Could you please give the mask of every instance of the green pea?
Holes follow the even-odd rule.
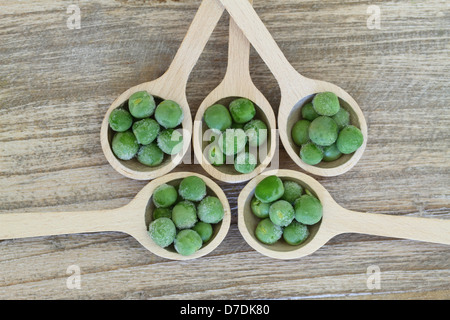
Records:
[[[191,229],[197,232],[200,236],[203,242],[206,242],[210,240],[212,236],[213,232],[213,229],[211,224],[200,221],[195,224],[195,226]]]
[[[182,150],[183,144],[183,137],[180,131],[178,130],[171,129],[167,129],[162,131],[161,131],[157,138],[157,144],[160,149],[165,153],[171,155],[177,154],[178,153]]]
[[[154,113],[155,109],[155,104],[154,97],[145,91],[140,91],[132,94],[129,99],[128,102],[129,111],[134,118],[140,119],[145,118],[150,116]]]
[[[155,114],[155,118],[158,123],[162,126],[167,129],[176,127],[181,124],[184,116],[183,111],[179,104],[171,100],[164,100],[156,107]]]
[[[301,147],[300,152],[300,156],[303,162],[310,165],[315,165],[321,162],[323,158],[323,150],[312,142],[308,142]]]
[[[350,115],[348,111],[343,108],[340,108],[339,110],[332,118],[336,123],[338,126],[339,130],[343,129],[345,126],[349,125],[350,121]]]
[[[332,116],[334,115],[339,111],[340,107],[339,100],[335,93],[329,92],[323,92],[315,95],[312,101],[313,106],[315,111],[320,115],[328,116]]]
[[[305,241],[308,237],[309,235],[309,231],[307,226],[298,222],[299,221],[293,220],[288,226],[284,228],[283,233],[283,238],[285,242],[291,245],[298,245]]]
[[[134,133],[139,144],[146,145],[152,143],[157,137],[160,131],[160,127],[158,123],[154,119],[147,118],[140,120],[133,123],[132,128],[133,133]]]
[[[315,111],[312,103],[310,102],[309,102],[302,106],[301,110],[302,118],[309,121],[312,121],[320,115]]]
[[[177,201],[178,195],[177,191],[174,186],[166,184],[160,184],[154,191],[152,196],[153,202],[157,208],[165,208],[169,207],[175,203]]]
[[[257,239],[263,243],[268,244],[272,244],[276,242],[282,237],[283,231],[282,227],[274,224],[270,219],[271,218],[268,218],[261,220],[258,224],[255,231],[255,235]]]
[[[198,204],[198,210],[197,214],[200,221],[207,223],[217,223],[223,220],[224,214],[224,209],[222,204],[218,198],[214,196],[207,196]]]
[[[269,211],[269,217],[272,222],[277,225],[284,227],[290,224],[294,218],[295,214],[295,212],[293,206],[288,202],[284,200],[278,200],[271,205]]]
[[[172,219],[178,229],[187,229],[192,228],[196,224],[197,220],[197,211],[195,206],[191,201],[184,200],[177,203],[172,209]]]
[[[115,133],[111,144],[112,150],[116,157],[122,160],[130,160],[135,156],[139,149],[139,145],[135,136],[131,131],[126,131],[124,132],[119,132]]]
[[[303,189],[301,185],[296,182],[292,181],[283,181],[284,191],[285,189],[283,196],[280,198],[290,203],[292,203],[303,194]]]
[[[165,217],[161,217],[151,222],[149,226],[149,234],[152,240],[159,246],[164,248],[168,246],[173,243],[176,235],[176,228],[174,224],[170,218]]]
[[[335,143],[330,146],[324,147],[323,148],[323,152],[324,154],[323,161],[330,162],[336,160],[341,157],[342,154],[337,147],[336,143]]]
[[[133,120],[133,119],[130,113],[126,110],[122,108],[117,108],[111,111],[109,118],[109,124],[112,130],[116,131],[117,132],[122,132],[126,131],[132,126]]]
[[[255,197],[264,203],[274,202],[282,197],[284,193],[284,188],[282,180],[278,177],[274,175],[265,178],[259,182],[255,189]]]
[[[164,154],[161,149],[157,146],[157,144],[153,142],[153,143],[147,145],[141,146],[137,154],[137,160],[141,163],[148,166],[152,167],[157,166],[161,164],[164,158]]]
[[[245,98],[238,98],[231,102],[229,106],[229,109],[234,122],[239,123],[245,123],[251,120],[252,120],[256,113],[256,110],[254,105],[253,102]]]
[[[244,149],[246,144],[247,138],[244,130],[240,129],[226,129],[218,140],[218,144],[221,150],[225,155],[229,156],[234,155],[238,153]]]
[[[250,204],[252,212],[259,218],[265,218],[269,217],[269,210],[271,203],[264,203],[255,197],[253,197]]]
[[[257,164],[257,160],[255,156],[251,153],[247,152],[242,152],[237,155],[235,160],[234,161],[234,169],[240,173],[245,174],[253,172]]]
[[[206,185],[204,181],[200,178],[196,176],[190,176],[183,179],[180,183],[178,191],[181,197],[186,200],[195,201],[199,201],[203,199],[206,195],[207,190],[206,189]]]
[[[308,131],[309,136],[312,142],[320,146],[328,146],[332,144],[336,141],[339,132],[338,127],[336,123],[332,118],[325,116],[320,116],[311,122]]]
[[[154,221],[155,220],[163,217],[167,218],[171,218],[172,214],[171,209],[167,208],[163,208],[162,207],[158,208],[155,208],[152,215]]]
[[[226,161],[226,157],[218,145],[219,144],[213,143],[208,146],[207,151],[208,160],[212,165],[217,166],[223,165]]]
[[[231,127],[232,121],[230,113],[226,107],[220,104],[216,104],[207,108],[204,114],[204,119],[207,126],[211,129],[216,129],[222,131]]]
[[[248,138],[248,142],[250,146],[255,147],[261,146],[264,142],[266,142],[268,134],[268,130],[266,125],[262,120],[256,119],[254,119],[245,124],[244,128],[243,128]]]
[[[294,202],[295,215],[295,219],[299,222],[306,225],[311,225],[315,224],[321,220],[322,216],[322,210],[323,212],[322,206],[319,200],[313,196],[308,195],[304,194]]]
[[[195,231],[190,229],[186,229],[180,231],[176,236],[174,243],[174,247],[176,251],[180,254],[184,256],[188,256],[193,254],[199,250],[202,246],[203,242],[201,236]]]
[[[309,141],[309,136],[308,132],[311,122],[307,120],[300,120],[296,122],[292,128],[291,133],[292,138],[294,142],[297,146],[301,146]]]
[[[349,125],[342,129],[339,134],[336,144],[340,152],[344,154],[349,154],[357,150],[363,143],[364,139],[362,134],[360,130],[356,127],[352,125]]]

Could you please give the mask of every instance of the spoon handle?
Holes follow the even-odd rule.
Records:
[[[411,217],[368,213],[363,213],[342,209],[339,213],[339,221],[343,228],[342,233],[360,233],[381,236],[414,240],[437,243],[450,245],[450,220],[430,218]]]
[[[92,211],[62,212],[43,212],[21,213],[8,213],[0,214],[0,240],[8,239],[34,237],[65,234],[82,233],[109,231],[123,231],[125,214],[120,209]]]
[[[176,84],[182,84],[186,86],[190,73],[197,62],[201,54],[213,31],[221,17],[224,9],[216,0],[203,0],[173,60],[166,73],[167,76]]]

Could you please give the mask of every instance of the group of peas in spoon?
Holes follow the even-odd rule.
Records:
[[[130,160],[134,158],[141,163],[147,166],[158,166],[164,159],[165,154],[172,155],[179,153],[183,145],[182,134],[176,129],[180,125],[184,117],[182,108],[175,102],[171,100],[163,100],[158,104],[156,104],[155,98],[146,91],[138,91],[131,95],[129,99],[120,106],[112,111],[109,117],[109,126],[115,132],[111,144],[112,151],[116,157],[122,160]]]
[[[350,154],[356,151],[363,143],[363,134],[358,128],[350,123],[350,115],[348,111],[341,107],[338,97],[333,92],[322,92],[316,94],[312,100],[304,105],[301,110],[302,119],[296,122],[292,128],[291,133],[292,139],[295,144],[300,147],[300,156],[302,161],[310,165],[318,165],[321,161],[330,162],[338,159],[344,154]]]

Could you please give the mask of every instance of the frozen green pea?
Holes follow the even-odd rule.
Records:
[[[328,116],[332,116],[334,115],[339,111],[340,107],[339,100],[336,94],[335,94],[331,92],[323,92],[315,95],[312,101],[313,106],[315,111],[320,115]]]
[[[183,146],[183,138],[182,134],[179,130],[169,129],[161,131],[157,138],[157,144],[160,149],[165,153],[171,155],[177,154],[182,150]]]
[[[321,220],[322,216],[322,210],[323,212],[322,206],[319,200],[313,196],[308,195],[304,194],[294,202],[295,215],[295,219],[299,222],[306,225],[311,225],[315,224]]]
[[[154,116],[157,122],[162,126],[167,129],[176,127],[182,123],[183,117],[183,111],[179,104],[171,100],[163,100],[156,108]]]
[[[173,243],[176,235],[176,228],[174,224],[170,218],[165,217],[161,217],[151,222],[149,226],[149,234],[152,240],[159,246],[164,248],[168,246]]]
[[[283,238],[285,242],[291,245],[296,245],[300,244],[305,241],[308,237],[309,235],[309,231],[307,226],[295,220],[293,220],[288,226],[284,228],[283,233]]]
[[[159,207],[161,208],[155,208],[153,211],[153,215],[152,213],[153,220],[155,220],[159,218],[165,217],[166,218],[171,218],[172,213],[170,208],[165,208]]]
[[[134,133],[139,144],[146,145],[151,143],[155,140],[158,135],[160,131],[160,127],[158,123],[154,119],[147,118],[140,120],[133,123],[132,128],[133,133]]]
[[[292,128],[291,133],[292,138],[294,142],[297,146],[301,146],[309,141],[309,136],[308,132],[311,122],[307,120],[300,120],[296,122]]]
[[[341,157],[342,154],[337,147],[336,143],[335,143],[330,146],[324,147],[323,148],[323,155],[324,153],[323,161],[330,162],[336,160]]]
[[[226,129],[218,139],[218,144],[221,150],[225,155],[229,156],[234,155],[238,153],[244,149],[247,141],[246,135],[243,129]]]
[[[197,209],[198,209],[197,213],[199,220],[204,222],[213,224],[222,221],[224,214],[224,209],[222,204],[218,198],[214,196],[207,196],[199,203]]]
[[[199,201],[203,199],[206,195],[207,190],[206,189],[206,185],[204,181],[200,177],[194,176],[190,176],[183,179],[180,183],[178,191],[181,197],[186,200],[195,201]]]
[[[204,119],[207,126],[211,129],[216,129],[222,131],[231,127],[232,121],[230,113],[228,109],[224,106],[220,104],[216,104],[207,108],[204,114]]]
[[[301,147],[300,152],[300,156],[303,162],[310,165],[315,165],[321,162],[323,158],[323,150],[312,142],[308,142]]]
[[[338,127],[340,130],[346,126],[349,125],[350,121],[350,115],[348,111],[343,108],[338,109],[340,110],[331,118],[337,123]]]
[[[141,163],[148,166],[152,167],[157,166],[161,164],[164,158],[164,154],[161,149],[157,146],[157,144],[153,142],[153,143],[146,145],[141,146],[137,154],[137,160]]]
[[[112,150],[116,157],[122,160],[130,160],[135,156],[139,149],[139,145],[136,138],[132,132],[129,129],[128,131],[115,133],[111,144]]]
[[[207,148],[207,157],[210,163],[215,166],[219,166],[225,164],[226,160],[226,157],[219,147],[217,143],[211,143]]]
[[[213,229],[211,224],[200,221],[195,224],[195,226],[191,229],[197,232],[200,236],[203,242],[206,242],[210,240],[212,236],[213,232]]]
[[[255,156],[251,153],[247,152],[240,152],[236,157],[234,161],[234,169],[240,173],[245,174],[253,172],[257,164],[257,160]]]
[[[301,110],[302,118],[309,121],[312,121],[320,115],[315,111],[312,103],[310,102],[309,102],[302,106]]]
[[[229,106],[230,113],[235,123],[245,123],[251,120],[252,120],[256,113],[256,110],[254,105],[253,102],[245,98],[238,98],[231,102]]]
[[[134,118],[140,119],[145,118],[150,116],[154,113],[155,109],[155,104],[154,97],[145,91],[140,91],[132,94],[129,99],[128,104],[129,110],[131,114]]]
[[[197,211],[195,206],[191,201],[184,200],[177,203],[172,209],[172,220],[175,224],[178,229],[187,229],[192,228],[196,224],[197,220]]]
[[[266,142],[268,134],[268,130],[266,125],[262,120],[256,119],[254,119],[245,124],[243,128],[248,138],[248,142],[250,146],[255,147],[261,146],[264,142]]]
[[[332,144],[336,141],[339,132],[338,127],[336,123],[332,118],[325,116],[320,116],[311,122],[308,130],[308,134],[311,141],[320,146],[328,146]]]
[[[342,129],[339,134],[336,144],[340,152],[344,154],[349,154],[357,150],[363,143],[364,139],[361,131],[357,127],[350,125]]]
[[[282,197],[284,193],[284,186],[282,181],[278,176],[273,175],[265,178],[258,183],[255,189],[255,197],[264,203],[274,202]]]
[[[280,198],[290,203],[292,203],[303,194],[303,189],[301,185],[296,182],[292,181],[283,181],[284,191],[285,189],[283,196]]]
[[[269,209],[269,217],[272,222],[277,225],[284,227],[290,224],[294,218],[295,214],[295,212],[293,206],[288,202],[284,200],[278,200],[271,205]]]
[[[178,195],[177,191],[174,186],[166,184],[160,184],[154,191],[152,196],[153,202],[154,203],[156,207],[166,208],[171,206],[172,205],[177,201]]]
[[[276,242],[282,237],[283,231],[282,227],[275,224],[269,219],[271,218],[265,218],[259,222],[255,230],[255,235],[257,239],[263,243],[268,244],[272,244]]]
[[[117,108],[111,111],[108,121],[109,119],[109,124],[112,130],[116,131],[117,132],[122,132],[126,131],[131,127],[133,123],[133,119],[130,113],[126,110],[122,108]]]
[[[174,247],[176,251],[180,254],[184,256],[188,256],[193,254],[199,250],[202,246],[203,242],[201,236],[195,231],[190,229],[186,229],[180,231],[176,236],[174,243]]]
[[[250,204],[253,214],[259,218],[265,218],[269,217],[269,210],[271,203],[264,203],[262,202],[254,196],[252,199]]]

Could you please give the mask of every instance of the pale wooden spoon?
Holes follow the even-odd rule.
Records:
[[[251,180],[242,190],[238,198],[238,227],[243,237],[250,246],[259,252],[267,256],[279,259],[296,259],[311,254],[323,246],[334,236],[345,233],[357,233],[438,243],[450,245],[450,220],[412,217],[357,212],[346,209],[337,204],[328,192],[318,181],[307,175],[297,171],[280,169],[267,171]],[[255,187],[261,180],[270,175],[275,175],[284,180],[294,181],[312,192],[320,201],[323,207],[323,216],[321,222],[309,227],[310,235],[304,243],[294,246],[288,244],[282,239],[272,245],[263,244],[256,237],[254,231],[260,219],[252,213],[250,203],[254,195]]]
[[[101,143],[103,152],[106,158],[113,168],[124,176],[134,179],[141,180],[149,180],[163,175],[169,172],[180,163],[189,148],[191,140],[192,121],[191,111],[186,98],[186,86],[191,72],[220,18],[224,10],[220,3],[212,0],[204,0],[201,4],[190,26],[188,31],[177,52],[171,64],[167,70],[162,76],[155,80],[140,84],[129,89],[119,96],[111,105],[106,113],[101,126]],[[117,158],[113,153],[111,147],[111,143],[114,133],[109,127],[108,119],[111,111],[122,105],[133,93],[144,90],[161,99],[172,100],[178,103],[183,109],[184,117],[182,124],[183,146],[182,150],[176,155],[171,157],[166,155],[164,160],[160,165],[153,167],[146,166],[140,163],[135,159],[124,161]]]
[[[164,258],[175,260],[186,260],[201,257],[213,251],[223,240],[228,232],[231,220],[231,212],[227,198],[222,189],[211,179],[200,174],[188,172],[177,172],[165,175],[151,181],[137,194],[133,200],[123,207],[109,210],[64,212],[22,213],[8,213],[0,214],[0,240],[9,239],[80,233],[87,233],[113,231],[126,233],[132,236],[148,250],[153,253]],[[182,256],[172,249],[159,247],[150,237],[148,233],[148,227],[152,219],[152,214],[154,207],[151,197],[155,188],[164,183],[178,186],[182,179],[189,176],[198,176],[207,184],[207,194],[217,196],[223,205],[224,211],[224,218],[220,223],[213,225],[213,237],[200,250],[189,256]]]
[[[197,160],[201,165],[210,175],[219,180],[231,183],[236,183],[248,180],[262,172],[270,163],[275,153],[277,137],[276,134],[276,122],[273,110],[270,104],[262,93],[256,87],[251,78],[249,70],[249,63],[250,45],[248,41],[232,19],[230,19],[229,26],[229,36],[228,63],[226,73],[221,83],[212,91],[208,95],[203,101],[199,107],[194,120],[193,145],[194,153]],[[209,141],[205,133],[208,129],[203,120],[204,113],[209,106],[218,103],[228,106],[231,101],[238,97],[244,97],[254,102],[257,111],[254,119],[259,119],[265,122],[268,128],[267,141],[256,151],[259,162],[257,166],[251,173],[243,174],[236,171],[233,164],[226,164],[219,166],[212,166],[205,154]]]
[[[298,73],[288,61],[251,5],[247,1],[235,0],[216,0],[221,2],[224,6],[272,72],[279,85],[281,93],[281,99],[278,114],[278,125],[280,138],[286,151],[295,162],[299,166],[309,173],[320,176],[335,176],[345,173],[355,165],[361,157],[365,149],[367,141],[367,126],[365,118],[360,108],[353,98],[345,91],[336,85],[326,82],[307,78]],[[345,155],[332,162],[322,162],[316,166],[308,165],[301,160],[299,154],[299,147],[294,144],[290,134],[294,123],[300,119],[300,110],[302,105],[311,100],[314,94],[326,91],[333,92],[339,97],[341,104],[350,114],[350,122],[360,129],[364,138],[364,144],[353,154]]]

